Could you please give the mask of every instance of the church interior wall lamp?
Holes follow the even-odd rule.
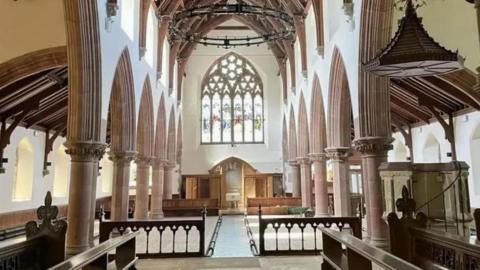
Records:
[[[443,47],[429,36],[422,23],[422,19],[418,17],[416,9],[423,5],[418,3],[414,4],[412,0],[399,0],[396,5],[405,4],[405,16],[401,19],[399,27],[394,37],[388,46],[380,52],[378,56],[365,65],[366,70],[383,77],[402,78],[421,76],[429,76],[450,73],[464,68],[463,64],[464,58],[457,53],[459,52],[453,52]]]
[[[229,3],[195,7],[176,13],[173,17],[172,23],[170,27],[170,35],[173,40],[180,40],[198,43],[207,46],[216,46],[228,49],[233,47],[258,45],[269,42],[273,42],[279,40],[294,40],[295,34],[294,20],[290,15],[285,12],[264,6],[251,5],[240,0],[235,3]],[[203,35],[202,33],[192,33],[189,26],[196,18],[204,17],[213,18],[223,16],[252,17],[260,19],[267,19],[276,21],[276,25],[281,25],[280,28],[262,32],[257,31],[259,35],[250,37],[248,36],[241,37],[233,36],[215,37]]]

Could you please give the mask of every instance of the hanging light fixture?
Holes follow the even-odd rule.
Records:
[[[170,35],[173,39],[177,39],[190,42],[193,42],[207,46],[214,46],[228,49],[234,47],[259,45],[263,43],[272,42],[278,40],[294,40],[294,25],[293,18],[285,12],[269,8],[265,6],[261,6],[251,5],[240,0],[235,3],[229,3],[195,7],[179,12],[174,15],[170,29]],[[236,37],[232,36],[218,37],[202,36],[197,33],[190,33],[188,29],[184,29],[188,22],[192,20],[201,19],[205,17],[210,18],[218,17],[219,16],[234,16],[258,18],[269,18],[277,22],[282,28],[270,31],[251,37]]]
[[[416,9],[411,0],[407,0],[405,11],[405,15],[400,22],[399,28],[391,42],[378,56],[368,63],[364,65],[365,69],[379,76],[387,77],[400,78],[419,76],[428,76],[448,73],[463,69],[463,65],[464,59],[457,52],[453,52],[443,47],[432,39],[423,26],[421,18],[417,16]]]

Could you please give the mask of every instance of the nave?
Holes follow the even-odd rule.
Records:
[[[229,264],[254,268],[284,268],[309,267],[325,269],[419,269],[479,269],[480,165],[480,0],[47,0],[5,0],[0,2],[0,269],[130,269],[155,266],[221,268]]]

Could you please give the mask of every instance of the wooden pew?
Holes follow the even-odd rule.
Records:
[[[135,265],[138,259],[136,256],[136,238],[140,233],[139,231],[131,233],[125,234],[108,240],[92,248],[48,269],[53,270],[81,269],[90,270],[107,269],[109,262],[109,253],[115,250],[114,260],[115,262],[115,269],[136,269]]]
[[[276,197],[272,198],[247,198],[247,215],[254,215],[258,214],[258,209],[260,205],[262,208],[262,214],[267,215],[289,215],[289,208],[301,207],[302,203],[301,198],[297,197]]]
[[[380,269],[388,269],[395,270],[399,269],[406,270],[419,270],[421,269],[410,263],[383,250],[367,244],[361,240],[347,233],[335,231],[331,229],[321,228],[323,247],[322,258],[323,256],[322,270],[345,269],[365,270]],[[345,245],[345,249],[341,247]]]
[[[45,269],[62,262],[65,258],[65,236],[67,228],[67,223],[63,220],[57,220],[57,216],[59,211],[57,207],[51,205],[52,199],[50,192],[48,192],[45,198],[45,205],[38,208],[37,213],[40,222],[31,221],[26,224],[25,228],[27,240],[25,241],[20,240],[9,246],[0,249],[0,269],[7,269],[11,270],[20,269]]]
[[[402,191],[402,197],[395,202],[398,210],[402,212],[402,217],[399,219],[396,213],[390,213],[387,218],[389,222],[391,253],[424,269],[479,269],[480,265],[480,243],[476,237],[465,237],[443,232],[437,232],[426,229],[426,224],[427,218],[425,214],[419,213],[415,216],[413,215],[415,208],[415,201],[411,199],[407,188],[405,186]],[[478,218],[479,213],[477,210],[475,214]]]
[[[170,200],[163,200],[163,211],[165,217],[178,217],[197,216],[201,215],[203,207],[205,207],[207,211],[207,216],[217,216],[219,212],[219,203],[218,199],[172,199]]]

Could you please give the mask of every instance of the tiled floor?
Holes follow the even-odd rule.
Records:
[[[300,270],[321,269],[322,260],[320,256],[312,256],[300,257],[296,256],[294,257],[262,257],[240,258],[199,258],[177,259],[144,260],[140,260],[137,266],[138,269],[143,270],[194,270],[201,270],[205,269],[214,270],[238,270],[242,269],[249,270],[265,269],[270,270]]]

